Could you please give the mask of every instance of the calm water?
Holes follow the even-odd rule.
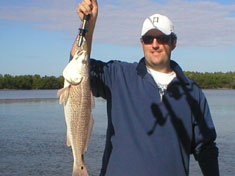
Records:
[[[0,175],[3,176],[40,176],[66,176],[71,175],[73,160],[71,150],[65,144],[65,125],[63,113],[63,106],[58,104],[56,96],[56,90],[39,90],[35,91],[0,91]],[[217,143],[220,150],[220,155],[219,159],[221,176],[234,176],[235,174],[235,96],[235,90],[204,90],[210,106],[211,111],[218,134]],[[96,106],[93,112],[95,121],[90,145],[86,154],[85,158],[90,174],[93,176],[99,175],[104,147],[106,124],[105,101],[101,99],[96,99]],[[202,175],[198,165],[191,156],[190,172],[190,176],[198,176]]]

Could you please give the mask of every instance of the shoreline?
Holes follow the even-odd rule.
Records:
[[[59,101],[59,99],[57,98],[12,98],[12,99],[10,98],[8,99],[0,99],[0,104],[15,103],[26,103],[39,102],[43,102],[47,101],[50,102]]]
[[[0,91],[57,91],[60,89],[0,89]],[[203,90],[235,90],[235,88],[200,88]]]

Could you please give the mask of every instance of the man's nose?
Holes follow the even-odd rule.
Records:
[[[159,48],[159,44],[156,38],[153,39],[152,47],[156,49]]]

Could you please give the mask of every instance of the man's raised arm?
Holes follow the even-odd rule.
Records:
[[[87,32],[85,36],[86,42],[85,47],[90,57],[92,42],[93,34],[96,22],[96,21],[98,14],[98,5],[97,0],[84,0],[78,5],[77,9],[77,13],[81,20],[83,20],[84,16],[89,14],[91,15],[89,20],[88,23],[87,28]],[[73,44],[73,46],[70,53],[71,54],[71,58],[73,57],[75,53],[75,49],[77,46],[77,42],[78,34]]]

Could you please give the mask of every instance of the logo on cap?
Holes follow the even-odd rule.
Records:
[[[159,21],[159,17],[154,17],[153,19],[153,23],[158,23]]]

